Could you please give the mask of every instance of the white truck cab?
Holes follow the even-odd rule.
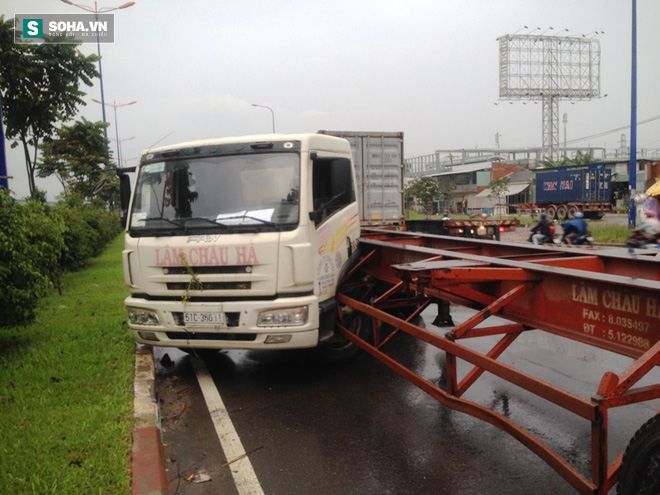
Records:
[[[125,299],[129,325],[138,343],[189,349],[274,349],[315,347],[326,342],[334,354],[353,352],[352,343],[339,342],[335,330],[337,309],[334,298],[340,276],[355,256],[360,229],[354,168],[350,145],[345,139],[319,134],[259,135],[184,143],[145,151],[135,171],[135,185],[128,201],[124,198],[126,230],[123,256],[124,276],[131,295]]]

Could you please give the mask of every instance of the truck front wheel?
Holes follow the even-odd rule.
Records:
[[[323,341],[319,345],[318,350],[323,360],[327,362],[341,362],[349,360],[355,357],[360,351],[359,347],[335,330],[331,337]],[[360,339],[368,339],[371,318],[352,309],[346,306],[340,306],[339,311],[339,319],[342,325],[352,333],[356,334]]]

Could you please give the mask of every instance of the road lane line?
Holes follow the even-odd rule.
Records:
[[[198,381],[223,451],[227,460],[228,466],[239,494],[244,495],[260,495],[264,494],[248,455],[245,451],[227,411],[218,390],[213,381],[203,360],[196,356],[192,356],[192,361]]]

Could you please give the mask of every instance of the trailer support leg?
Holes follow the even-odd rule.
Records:
[[[591,461],[592,475],[592,480],[595,486],[601,487],[598,493],[606,494],[606,491],[602,491],[605,486],[607,472],[608,452],[608,440],[607,431],[608,409],[604,407],[598,407],[596,411],[598,417],[591,422],[592,452]]]
[[[439,299],[433,299],[437,306],[437,315],[432,324],[439,327],[455,327],[454,323],[450,313],[450,302],[445,300]]]

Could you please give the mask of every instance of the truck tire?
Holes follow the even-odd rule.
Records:
[[[320,343],[317,350],[322,360],[328,363],[337,363],[350,360],[357,356],[361,349],[355,344],[343,336],[336,330],[332,337]],[[371,320],[368,316],[352,310],[348,311],[344,308],[340,308],[339,319],[348,330],[365,340],[369,337],[371,325]]]
[[[557,216],[557,210],[555,206],[551,205],[546,208],[546,212],[547,216],[550,221],[554,220]]]
[[[619,476],[617,491],[618,495],[657,495],[660,491],[660,415],[656,415],[644,424],[634,435],[625,451]]]
[[[575,214],[578,210],[577,211],[577,207],[573,206],[569,206],[567,210],[567,216],[569,220],[570,220],[574,219],[575,215]]]
[[[564,221],[567,217],[567,210],[566,206],[562,205],[561,205],[557,207],[557,217],[560,221]]]

